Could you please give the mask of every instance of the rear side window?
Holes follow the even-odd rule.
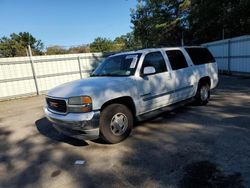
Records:
[[[214,57],[212,55],[208,49],[204,48],[185,48],[191,59],[195,65],[207,64],[208,63],[214,63],[215,61]]]
[[[145,56],[142,67],[142,70],[145,68],[143,67],[152,66],[155,68],[156,72],[157,73],[166,72],[167,70],[165,61],[161,53],[162,52],[152,52],[150,53],[149,53]]]
[[[176,70],[188,67],[187,61],[186,60],[183,54],[180,50],[168,50],[170,51],[166,51],[166,53],[167,55],[172,68],[172,70]]]

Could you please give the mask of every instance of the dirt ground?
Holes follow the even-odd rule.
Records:
[[[211,100],[207,106],[200,106],[188,105],[166,113],[152,120],[137,124],[129,138],[119,144],[111,145],[104,144],[100,141],[80,141],[58,134],[50,123],[44,118],[43,111],[44,96],[32,97],[0,102],[0,187],[69,187],[73,188],[84,187],[185,187],[250,187],[250,78],[221,76],[219,86],[212,92]],[[85,164],[75,164],[76,160],[83,160]]]

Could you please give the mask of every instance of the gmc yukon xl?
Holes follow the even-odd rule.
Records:
[[[133,127],[134,122],[147,118],[164,110],[170,109],[194,99],[198,104],[203,105],[207,104],[210,96],[210,90],[216,87],[218,80],[218,75],[217,64],[211,54],[206,48],[200,47],[174,47],[172,48],[162,48],[146,49],[135,51],[116,54],[105,59],[96,69],[89,78],[77,80],[61,85],[50,90],[46,96],[46,104],[44,108],[45,115],[57,130],[66,135],[80,139],[89,140],[100,137],[109,143],[117,143],[128,137]]]

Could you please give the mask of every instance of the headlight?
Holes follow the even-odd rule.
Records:
[[[82,96],[78,97],[73,97],[69,98],[68,103],[68,111],[70,112],[74,112],[72,113],[77,112],[75,113],[80,112],[87,112],[92,111],[92,99],[90,97],[86,96]]]
[[[71,105],[79,105],[92,103],[92,99],[90,97],[86,96],[82,96],[78,97],[73,97],[69,98],[68,103]]]

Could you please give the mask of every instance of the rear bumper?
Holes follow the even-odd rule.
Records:
[[[95,139],[99,137],[99,123],[100,111],[94,111],[86,113],[69,113],[65,115],[57,114],[52,112],[46,107],[44,107],[44,111],[45,115],[50,122],[52,122],[54,127],[60,132],[68,136],[73,137],[79,139],[87,140],[91,140]]]

